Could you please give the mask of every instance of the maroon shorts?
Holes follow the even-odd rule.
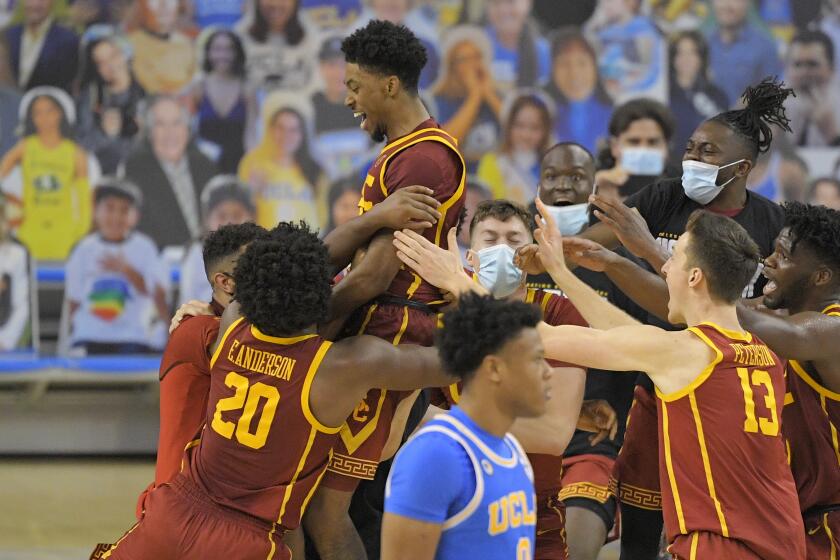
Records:
[[[171,482],[158,487],[148,494],[145,504],[146,508],[142,518],[122,538],[112,545],[100,545],[90,558],[96,560],[205,560],[209,558],[225,558],[241,560],[291,560],[291,553],[282,541],[282,531],[263,521],[239,512],[217,505],[189,479],[179,474]]]
[[[810,516],[805,519],[807,560],[835,560],[840,559],[840,510]]]
[[[703,531],[699,531],[684,535],[678,535],[667,549],[675,560],[704,560],[708,559],[745,560],[762,560],[759,556],[739,540],[727,538],[719,534]]]
[[[535,551],[534,560],[566,560],[568,556],[565,527],[565,506],[557,497],[557,492],[549,492],[549,493],[537,495],[537,518]]]
[[[615,496],[610,488],[611,476],[614,469],[615,459],[609,456],[594,454],[584,454],[571,457],[564,457],[563,462],[562,487],[559,494],[559,499],[565,501],[569,507],[582,505],[584,500],[587,505],[583,506],[597,514],[604,522],[609,531],[607,542],[617,540],[619,533],[619,518],[618,509],[615,505]]]
[[[641,386],[637,385],[634,392],[634,399],[629,413],[623,445],[615,463],[612,485],[621,503],[649,510],[662,510],[662,505],[659,475],[658,426],[657,409],[654,395]]]
[[[334,448],[333,458],[321,482],[323,486],[336,490],[350,492],[355,490],[360,479],[372,480],[389,437],[398,406],[412,392],[372,389],[346,421],[340,432],[340,437]],[[393,344],[414,344],[422,346],[432,346],[434,342],[434,333],[437,326],[437,316],[412,307],[372,304],[353,315],[344,332],[351,335],[366,334],[376,336]],[[402,414],[404,424],[408,410],[401,410]],[[396,426],[400,431],[405,427]]]

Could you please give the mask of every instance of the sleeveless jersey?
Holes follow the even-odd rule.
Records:
[[[525,560],[533,558],[536,521],[536,499],[533,488],[533,473],[524,452],[516,439],[508,433],[504,438],[509,450],[508,457],[503,457],[493,451],[462,422],[450,414],[442,414],[427,423],[414,437],[421,437],[425,434],[438,433],[450,438],[463,447],[469,458],[475,478],[475,493],[465,507],[445,520],[436,555],[437,560],[463,559],[468,558]]]
[[[785,396],[783,418],[783,433],[786,441],[790,464],[799,496],[800,506],[803,513],[835,505],[840,506],[840,438],[837,433],[840,428],[840,393],[832,392],[820,383],[818,374],[810,363],[790,360],[787,366],[788,392]],[[835,304],[826,308],[822,313],[840,318],[840,304]]]
[[[71,140],[64,140],[54,149],[47,149],[36,135],[23,139],[23,157],[21,163],[23,185],[22,198],[24,217],[17,234],[19,239],[27,245],[35,258],[60,260],[66,258],[74,243],[86,234],[89,226],[90,200],[87,185],[75,184],[76,145]]]
[[[788,467],[780,428],[785,388],[783,362],[761,341],[749,333],[726,330],[712,324],[705,323],[688,329],[715,352],[716,358],[691,384],[679,391],[666,395],[657,390],[660,449],[660,474],[663,510],[669,541],[696,531],[706,531],[739,541],[764,560],[805,558],[804,534],[794,483]]]
[[[339,429],[324,426],[315,419],[309,407],[310,386],[331,343],[313,334],[287,338],[267,336],[242,318],[229,327],[211,360],[211,381],[206,423],[199,439],[188,446],[187,476],[194,480],[216,503],[250,515],[271,524],[273,532],[277,527],[289,530],[296,528],[330,460]]]
[[[463,157],[457,147],[457,140],[438,127],[437,123],[430,119],[413,132],[386,145],[368,171],[359,204],[360,214],[364,213],[393,193],[396,187],[386,184],[386,173],[390,164],[399,158],[410,157],[412,147],[423,142],[438,142],[456,154],[461,164],[460,178],[457,184],[424,185],[434,190],[434,197],[442,203],[438,210],[442,216],[437,224],[423,232],[426,238],[440,247],[447,248],[447,235],[449,230],[457,225],[464,202],[466,168]],[[444,304],[440,291],[403,265],[386,291],[389,295],[433,305]]]

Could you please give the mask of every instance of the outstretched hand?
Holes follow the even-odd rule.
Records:
[[[547,210],[544,204],[541,200],[537,199],[536,204],[539,214],[535,217],[538,227],[534,232],[534,236],[537,241],[538,245],[537,255],[543,266],[552,275],[564,272],[568,270],[563,252],[563,238],[553,218]]]
[[[617,434],[618,426],[617,416],[614,410],[608,402],[600,399],[583,401],[579,418],[577,428],[584,431],[595,432],[589,438],[590,444],[594,446],[609,437],[610,440],[614,440]]]
[[[597,208],[593,211],[596,217],[613,231],[621,244],[637,257],[646,258],[657,250],[658,246],[648,227],[647,223],[637,209],[629,207],[618,199],[595,194],[590,196],[589,201]]]
[[[575,237],[570,237],[563,240],[565,256],[570,261],[586,269],[597,272],[604,272],[616,254],[594,241],[583,238]]]
[[[464,271],[458,250],[456,228],[451,228],[448,234],[448,249],[443,249],[416,232],[406,229],[394,232],[394,239],[393,243],[397,251],[397,257],[426,281],[443,290],[456,294],[460,293],[464,278],[469,279]]]
[[[169,333],[171,334],[187,316],[213,315],[214,313],[210,304],[206,302],[197,300],[191,300],[189,302],[182,304],[176,312],[171,321],[169,329]]]

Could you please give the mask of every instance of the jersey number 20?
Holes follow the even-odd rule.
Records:
[[[227,439],[231,439],[235,432],[237,442],[254,449],[259,449],[264,446],[281,396],[275,387],[258,382],[250,386],[247,378],[234,372],[229,372],[225,379],[225,385],[236,390],[234,395],[218,401],[211,425],[212,429]],[[222,413],[242,409],[242,413],[237,423],[222,419]],[[254,432],[251,431],[251,426],[261,399],[266,399]]]
[[[746,418],[744,424],[744,431],[750,433],[756,433],[760,430],[762,434],[769,436],[777,436],[779,432],[779,427],[774,390],[769,373],[764,370],[753,370],[751,374],[747,368],[737,368],[737,372],[741,382],[741,386],[744,394]],[[764,404],[769,413],[770,417],[756,417],[756,404],[754,398],[753,387],[759,388],[763,386],[767,390],[764,399]]]

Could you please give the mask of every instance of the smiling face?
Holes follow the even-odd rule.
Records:
[[[56,101],[49,97],[45,96],[40,96],[33,101],[31,111],[33,123],[37,132],[42,134],[54,132],[60,129],[63,114]]]
[[[124,53],[121,48],[111,42],[106,40],[97,44],[92,51],[91,56],[102,81],[108,84],[115,82],[120,74],[127,72],[127,61]]]
[[[303,140],[303,133],[302,124],[297,115],[289,111],[280,110],[272,120],[271,127],[271,132],[274,141],[278,148],[282,150],[283,154],[295,154],[301,147]]]
[[[539,199],[549,206],[563,206],[586,203],[592,191],[594,179],[594,162],[589,154],[583,148],[573,145],[563,145],[554,148],[544,155],[541,165],[541,173],[538,193]]]
[[[368,133],[374,141],[378,143],[385,140],[387,131],[386,121],[387,117],[386,105],[388,100],[389,77],[370,72],[357,64],[348,62],[345,71],[345,84],[347,88],[347,96],[344,104],[353,111],[355,116],[361,119],[360,128]]]
[[[274,32],[283,32],[287,24],[292,17],[296,8],[296,0],[257,0],[260,13],[267,23],[270,30]]]
[[[531,0],[488,0],[487,5],[487,20],[499,35],[517,35],[521,33],[524,27],[531,10]]]
[[[236,58],[236,51],[234,43],[230,36],[224,33],[219,33],[212,37],[208,50],[208,58],[210,63],[210,67],[219,72],[224,73],[228,73],[232,72]]]
[[[535,328],[524,328],[516,338],[508,341],[496,355],[496,368],[493,374],[498,384],[499,394],[507,401],[503,406],[515,417],[536,417],[545,413],[547,401],[551,398],[549,382],[553,371],[545,360],[542,340]]]
[[[184,155],[189,139],[189,128],[184,110],[173,100],[163,99],[152,107],[151,140],[154,151],[159,159],[172,163],[177,163]]]
[[[133,226],[135,209],[133,203],[124,197],[116,196],[107,196],[97,203],[94,214],[94,219],[97,231],[106,240],[115,242],[124,240],[128,235]]]
[[[574,42],[569,45],[554,58],[552,73],[553,80],[559,91],[571,101],[581,101],[589,98],[593,93],[597,85],[597,67],[590,51],[583,45],[578,42]]]

